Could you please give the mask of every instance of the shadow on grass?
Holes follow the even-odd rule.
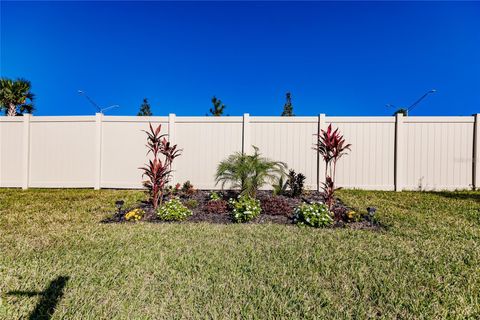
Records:
[[[468,200],[473,200],[479,203],[480,203],[480,192],[476,191],[472,191],[466,192],[467,191],[459,192],[453,191],[449,192],[445,191],[435,191],[431,192],[427,192],[429,193],[447,198],[453,199]]]
[[[13,291],[6,293],[10,295],[23,296],[30,297],[40,295],[41,297],[35,308],[30,315],[28,319],[33,320],[46,320],[50,319],[55,311],[56,306],[61,299],[63,295],[63,291],[69,278],[68,276],[60,276],[50,282],[49,286],[43,291],[38,292],[36,291]]]

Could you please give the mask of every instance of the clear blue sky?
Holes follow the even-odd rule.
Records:
[[[92,114],[95,110],[76,91],[82,89],[101,105],[120,104],[121,108],[106,114],[135,115],[144,97],[149,98],[155,115],[204,115],[211,106],[210,99],[214,94],[225,103],[229,114],[277,115],[281,113],[286,91],[291,91],[296,115],[389,115],[394,111],[386,108],[384,104],[409,105],[427,90],[434,88],[439,91],[426,99],[411,115],[469,115],[480,111],[480,3],[386,2],[306,2],[302,3],[282,2],[198,2],[192,3],[136,2],[1,2],[1,76],[26,78],[32,81],[33,91],[36,95],[37,115],[75,115]]]

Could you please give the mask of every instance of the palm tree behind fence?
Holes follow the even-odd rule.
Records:
[[[32,113],[34,109],[33,101],[34,95],[31,91],[31,85],[30,81],[24,79],[20,79],[14,80],[6,78],[0,78],[0,110],[3,110],[7,116],[15,116],[19,114],[28,113]]]

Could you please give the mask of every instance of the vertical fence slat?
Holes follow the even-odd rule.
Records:
[[[401,191],[403,188],[403,180],[402,180],[404,173],[403,167],[403,163],[404,157],[403,158],[404,146],[404,123],[403,114],[397,112],[396,116],[395,129],[395,137],[394,160],[394,177],[395,191]]]
[[[98,191],[101,187],[102,173],[101,175],[102,161],[102,141],[103,113],[95,113],[95,152],[94,175],[94,189]]]
[[[324,174],[325,170],[325,164],[319,153],[317,151],[317,190],[318,192],[322,188],[322,184],[325,182],[325,178]],[[326,130],[327,126],[326,125],[326,115],[324,114],[319,114],[318,117],[318,127],[317,134],[320,135],[321,131],[322,130]],[[315,143],[317,143],[318,135],[315,139]]]
[[[22,166],[23,170],[22,185],[22,189],[28,189],[29,184],[30,164],[30,126],[31,114],[24,114],[23,117],[23,153]]]
[[[472,184],[474,189],[480,189],[480,113],[479,115],[478,113],[474,115],[475,122],[474,123],[474,129],[473,150],[473,179]]]
[[[176,140],[175,133],[175,123],[176,115],[172,113],[168,115],[168,140],[173,146],[175,143],[175,138]],[[175,161],[173,161],[171,165],[171,175],[170,173],[171,181],[174,185],[175,183]]]
[[[246,112],[243,116],[243,120],[242,147],[242,152],[248,154],[250,153],[251,149],[251,140],[250,119],[250,115]]]

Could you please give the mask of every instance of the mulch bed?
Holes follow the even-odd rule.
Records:
[[[210,198],[211,190],[195,190],[195,192],[188,194],[181,193],[177,195],[184,204],[188,206],[188,203],[196,202],[196,206],[188,208],[192,211],[193,215],[184,221],[178,222],[168,222],[159,219],[155,212],[148,203],[143,202],[134,207],[124,208],[116,212],[109,218],[102,220],[103,223],[123,223],[127,222],[124,217],[127,212],[135,208],[140,208],[144,210],[145,214],[142,220],[153,223],[195,223],[204,222],[216,224],[227,224],[234,223],[231,218],[229,209],[226,213],[208,213],[205,208]],[[253,224],[273,223],[277,224],[293,225],[293,209],[303,202],[322,202],[323,198],[322,194],[317,191],[308,191],[300,197],[296,198],[285,196],[279,196],[292,208],[291,212],[272,212],[272,214],[266,214],[262,212],[258,218],[246,223]],[[372,230],[377,230],[381,227],[377,223],[373,223],[364,219],[363,221],[351,222],[336,221],[332,227],[337,228],[348,227],[353,229]],[[272,191],[260,190],[257,194],[257,198],[261,203],[269,198],[273,196]],[[239,192],[233,191],[215,191],[225,200],[232,198],[236,198]],[[338,198],[334,209],[347,210],[351,210],[343,204]]]

